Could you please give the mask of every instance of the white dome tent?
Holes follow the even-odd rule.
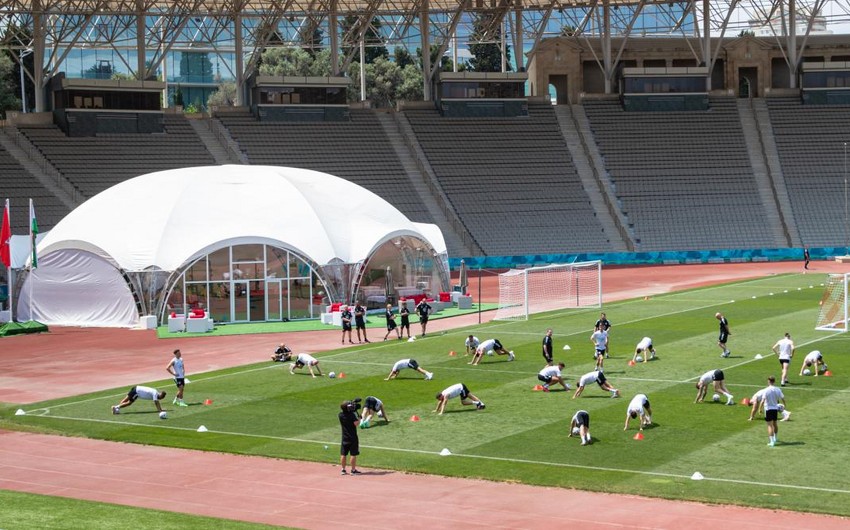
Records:
[[[127,327],[138,325],[140,315],[156,314],[161,322],[168,312],[200,307],[207,309],[215,320],[227,322],[279,320],[316,317],[325,303],[352,301],[356,297],[378,303],[369,293],[384,292],[384,272],[388,266],[403,287],[431,292],[446,291],[449,284],[446,246],[438,226],[412,222],[388,202],[360,186],[328,174],[297,168],[229,165],[178,169],[143,175],[109,188],[72,211],[38,244],[39,266],[25,278],[19,298],[17,318],[37,320],[46,324]]]

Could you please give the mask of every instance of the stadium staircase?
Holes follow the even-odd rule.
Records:
[[[850,121],[850,105],[803,105],[798,97],[772,97],[765,100],[788,195],[802,244],[815,247],[846,245],[846,227],[841,228],[845,213],[846,152],[844,142],[848,142],[848,125]]]
[[[216,161],[205,148],[184,116],[164,114],[163,119],[165,133],[149,134],[120,134],[91,137],[68,137],[55,125],[18,127],[21,132],[56,169],[85,197],[91,197],[107,188],[131,178],[152,172],[187,167],[214,165]]]
[[[628,222],[616,202],[616,198],[609,186],[610,180],[599,176],[604,173],[604,168],[594,142],[581,106],[577,105],[559,105],[554,107],[560,129],[565,140],[574,164],[596,215],[607,234],[611,235],[612,251],[634,251],[634,243],[628,232]],[[591,155],[591,150],[596,151]],[[584,119],[580,120],[579,115]]]
[[[612,250],[611,243],[595,214],[570,157],[551,104],[529,104],[529,116],[509,118],[450,118],[441,116],[436,110],[408,109],[404,111],[436,177],[460,217],[486,255],[553,254]]]
[[[638,251],[758,248],[772,245],[775,238],[772,230],[763,224],[766,214],[752,169],[734,97],[711,97],[709,111],[669,112],[626,112],[617,100],[584,100],[584,107],[601,154],[624,212],[633,223]]]
[[[378,112],[376,115],[404,169],[413,189],[427,208],[432,218],[441,229],[450,256],[467,256],[478,255],[482,252],[451,208],[447,207],[443,194],[433,184],[425,166],[421,164],[422,158],[418,157],[414,158],[412,151],[416,151],[409,124],[400,113]]]
[[[295,167],[320,171],[346,179],[371,191],[385,199],[414,221],[430,223],[434,222],[427,208],[412,189],[412,184],[373,110],[351,109],[349,121],[338,122],[294,121],[283,122],[259,121],[249,112],[231,112],[218,114],[216,118],[222,123],[252,164]]]
[[[787,246],[799,246],[799,235],[795,245],[789,229],[793,226],[793,222],[787,224],[785,214],[791,212],[790,208],[784,211],[780,207],[779,193],[775,185],[776,180],[772,174],[773,169],[768,163],[768,150],[767,143],[763,140],[771,135],[770,129],[765,129],[765,125],[769,126],[769,121],[766,125],[757,119],[753,106],[753,99],[737,99],[738,111],[754,176],[766,214],[764,222],[769,224],[773,232],[774,242],[771,246],[779,248]],[[795,235],[797,229],[793,228]]]
[[[213,126],[213,121],[210,119],[190,119],[188,121],[207,150],[213,157],[217,165],[238,164],[242,163],[238,156],[228,147],[214,131]]]

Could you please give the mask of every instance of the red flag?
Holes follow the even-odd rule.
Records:
[[[11,267],[11,249],[10,245],[11,235],[9,204],[8,198],[5,203],[5,207],[3,212],[2,227],[0,230],[0,260],[7,268]]]

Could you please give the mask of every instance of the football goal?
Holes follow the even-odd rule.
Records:
[[[820,302],[820,308],[818,318],[816,325],[816,330],[847,332],[848,310],[848,304],[847,291],[849,274],[830,274],[827,279],[824,292]]]
[[[601,260],[566,264],[556,264],[508,271],[499,276],[499,305],[495,320],[527,320],[529,315],[542,312],[568,308],[602,307],[601,276]]]

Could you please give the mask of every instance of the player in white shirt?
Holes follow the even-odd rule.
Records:
[[[582,440],[581,445],[587,445],[591,443],[591,438],[589,430],[590,424],[590,420],[589,413],[584,410],[578,410],[571,419],[569,430],[570,431],[568,437],[571,437],[578,434]]]
[[[137,399],[152,400],[158,412],[163,413],[160,401],[164,399],[166,395],[165,391],[159,392],[156,388],[138,385],[131,388],[128,393],[119,404],[112,407],[112,414],[120,414],[120,409],[132,405]]]
[[[627,407],[624,430],[627,430],[629,426],[630,420],[640,417],[639,424],[639,430],[642,431],[644,426],[648,426],[651,425],[651,415],[652,413],[650,403],[647,396],[644,394],[636,394]]]
[[[295,362],[290,365],[290,374],[294,376],[294,370],[307,366],[312,377],[315,378],[314,367],[319,376],[323,375],[318,365],[319,361],[310,355],[303,353],[299,353],[295,358]]]
[[[733,396],[728,390],[725,385],[725,376],[722,370],[721,369],[710,370],[701,376],[696,385],[698,392],[694,402],[699,403],[703,402],[708,392],[709,385],[713,384],[714,392],[723,394],[727,399],[726,405],[734,405]]]
[[[480,344],[480,340],[475,336],[470,334],[465,341],[465,347],[466,351],[465,355],[474,354],[477,348]]]
[[[650,360],[650,356],[654,360],[656,354],[651,337],[643,337],[636,346],[632,361],[637,362],[638,355],[643,355],[642,362],[646,363]]]
[[[597,370],[602,370],[604,360],[608,347],[608,334],[605,330],[597,328],[590,337],[590,341],[594,344],[595,351],[594,356]]]
[[[821,352],[817,350],[814,350],[805,356],[800,372],[800,376],[804,376],[804,370],[808,368],[812,368],[813,375],[817,377],[821,371],[826,371],[827,367],[823,359]]]
[[[420,367],[418,363],[415,359],[403,359],[396,362],[387,378],[385,378],[385,382],[397,377],[400,371],[407,368],[412,369],[424,375],[426,380],[431,380],[433,376],[433,373],[427,371]]]
[[[785,408],[785,402],[784,395],[780,388],[775,386],[775,378],[771,375],[768,379],[768,386],[762,389],[762,398],[765,414],[769,439],[768,445],[772,447],[777,443],[778,428],[777,424],[777,420],[781,410]],[[759,406],[759,402],[753,402],[749,418],[750,422],[754,417]]]
[[[789,333],[785,333],[784,338],[783,338],[776,342],[772,349],[774,353],[778,354],[778,359],[782,367],[781,382],[781,386],[785,386],[787,383],[787,375],[789,365],[794,354],[795,346],[793,341]]]
[[[500,355],[507,355],[509,361],[513,361],[515,357],[512,351],[506,350],[498,339],[489,339],[483,342],[482,342],[476,347],[474,356],[468,364],[473,365],[478,365],[485,354],[491,354],[488,352],[492,351]]]
[[[184,389],[186,380],[185,375],[185,368],[180,349],[175,349],[173,352],[174,357],[167,366],[166,369],[172,376],[178,389],[177,394],[172,403],[181,406],[188,406],[183,399]]]
[[[448,400],[459,396],[463,405],[475,405],[477,409],[481,410],[486,407],[481,400],[471,393],[464,383],[458,383],[448,387],[441,392],[436,394],[437,403],[437,407],[434,411],[441,415],[443,414],[446,404]]]
[[[543,383],[542,387],[545,392],[549,392],[549,388],[551,384],[559,384],[564,388],[564,392],[572,388],[564,381],[561,371],[566,366],[562,361],[555,366],[546,366],[538,373],[537,378]]]
[[[612,387],[601,370],[596,370],[583,375],[577,382],[577,388],[572,398],[574,399],[580,396],[587,385],[596,382],[602,389],[611,393],[611,398],[616,398],[620,397],[619,390]]]

